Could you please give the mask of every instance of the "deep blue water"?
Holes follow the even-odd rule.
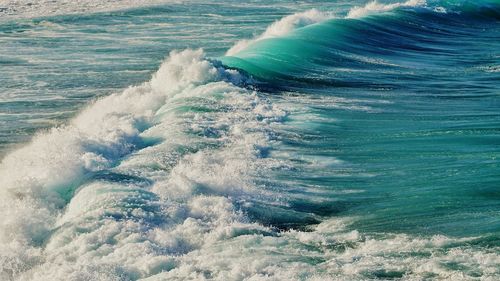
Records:
[[[500,278],[500,2],[484,1],[418,1],[396,2],[303,1],[299,3],[278,1],[224,2],[198,1],[129,7],[117,11],[9,16],[0,20],[0,189],[0,279],[13,280],[495,280]]]

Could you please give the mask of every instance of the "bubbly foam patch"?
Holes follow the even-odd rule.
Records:
[[[136,279],[149,276],[176,266],[175,256],[193,251],[207,244],[214,243],[226,237],[225,232],[246,233],[270,231],[256,224],[249,223],[234,203],[260,196],[247,178],[260,158],[260,148],[266,146],[268,125],[281,119],[284,113],[258,97],[255,93],[233,85],[246,80],[236,72],[228,70],[206,60],[201,50],[187,50],[180,52],[173,52],[149,82],[99,100],[89,106],[67,125],[38,134],[29,145],[8,155],[0,165],[1,193],[0,274],[3,280],[111,280]]]
[[[359,280],[396,278],[406,280],[419,280],[430,278],[437,280],[471,280],[471,276],[480,273],[485,280],[493,280],[499,272],[496,264],[500,260],[494,249],[490,252],[482,252],[469,247],[457,247],[458,244],[465,244],[473,239],[452,239],[439,235],[426,238],[417,238],[404,235],[386,235],[382,237],[374,237],[360,234],[356,231],[345,231],[344,227],[350,221],[334,219],[320,224],[311,232],[288,231],[277,236],[263,235],[248,235],[238,236],[221,243],[217,243],[180,257],[181,262],[178,267],[151,277],[144,280],[195,279],[234,280]],[[462,273],[452,269],[457,266],[462,268]]]

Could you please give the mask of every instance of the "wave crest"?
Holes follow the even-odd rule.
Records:
[[[376,1],[369,2],[369,3],[362,7],[355,7],[350,10],[346,18],[359,18],[367,16],[373,14],[385,12],[393,10],[398,8],[405,7],[415,7],[427,5],[425,0],[409,0],[409,1],[397,3],[390,4],[386,4],[380,3]]]
[[[302,27],[306,26],[323,21],[334,17],[331,13],[318,11],[317,9],[312,9],[307,11],[290,15],[283,18],[275,22],[268,27],[264,33],[254,39],[244,40],[238,42],[226,52],[226,55],[230,56],[234,55],[243,50],[253,43],[261,40],[275,37],[279,37],[287,34],[293,30]]]

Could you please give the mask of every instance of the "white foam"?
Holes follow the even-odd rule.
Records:
[[[0,165],[0,276],[4,280],[118,280],[146,277],[177,266],[177,255],[190,252],[234,236],[272,231],[262,226],[247,222],[247,218],[235,207],[235,203],[268,195],[254,187],[248,178],[268,161],[260,158],[260,148],[266,146],[270,124],[279,121],[285,113],[252,92],[233,84],[249,82],[235,71],[225,71],[217,62],[209,63],[200,49],[171,53],[150,82],[101,99],[90,105],[67,125],[37,135],[29,145],[8,155]],[[155,139],[159,141],[156,145],[141,149],[144,139]],[[93,177],[112,174],[126,177],[116,182],[108,177]],[[192,152],[184,153],[178,151],[181,146]],[[196,106],[207,110],[184,110]]]
[[[334,219],[323,223],[311,232],[292,231],[283,233],[277,237],[261,235],[239,236],[218,244],[212,244],[199,250],[180,257],[178,266],[169,271],[152,276],[144,280],[196,279],[233,280],[362,280],[373,279],[385,273],[400,275],[405,280],[422,280],[431,276],[436,280],[469,280],[474,279],[467,273],[480,272],[483,280],[492,280],[500,274],[496,265],[500,260],[494,249],[490,252],[485,252],[469,247],[452,246],[458,243],[467,244],[468,239],[454,239],[438,235],[426,238],[418,238],[405,235],[385,235],[385,237],[372,237],[360,234],[356,231],[346,231],[345,226],[349,224],[349,219],[338,220]],[[462,266],[462,271],[453,270],[453,264]]]
[[[275,37],[279,37],[287,34],[293,30],[302,27],[323,21],[329,19],[333,17],[331,13],[323,12],[319,11],[315,9],[312,9],[307,11],[293,14],[285,17],[275,22],[268,27],[263,34],[260,35],[253,39],[247,40],[243,40],[238,42],[226,52],[226,55],[230,56],[234,55],[243,50],[253,43],[262,40]]]
[[[500,65],[485,65],[487,66],[482,66],[476,67],[478,70],[491,73],[496,73],[500,72]]]
[[[424,0],[407,0],[409,1],[389,4],[380,3],[376,1],[369,2],[369,3],[362,7],[355,7],[350,10],[346,18],[359,18],[374,14],[381,13],[393,10],[398,8],[405,7],[413,7],[424,6],[427,2]]]
[[[230,84],[248,82],[235,71],[227,71],[204,59],[202,51],[189,51],[173,52],[150,82],[101,99],[92,104],[67,125],[36,136],[31,144],[7,156],[0,166],[2,184],[1,215],[0,271],[4,279],[29,280],[118,280],[151,276],[178,266],[177,255],[194,251],[237,236],[274,232],[268,228],[251,223],[234,205],[261,198],[273,201],[274,194],[256,188],[249,178],[262,167],[266,167],[266,159],[260,157],[261,149],[267,146],[272,124],[280,121],[286,113],[253,92]],[[88,180],[93,174],[102,172],[130,175],[153,182],[152,186],[140,182]],[[161,143],[139,150],[142,138],[158,139]],[[185,155],[176,151],[181,146],[194,151]],[[197,106],[208,111],[182,110]],[[204,149],[199,146],[208,144],[218,149]]]

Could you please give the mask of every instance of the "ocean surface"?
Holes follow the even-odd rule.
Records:
[[[500,280],[500,1],[494,0],[326,1],[184,1],[0,0],[0,280],[87,280],[454,280]]]

